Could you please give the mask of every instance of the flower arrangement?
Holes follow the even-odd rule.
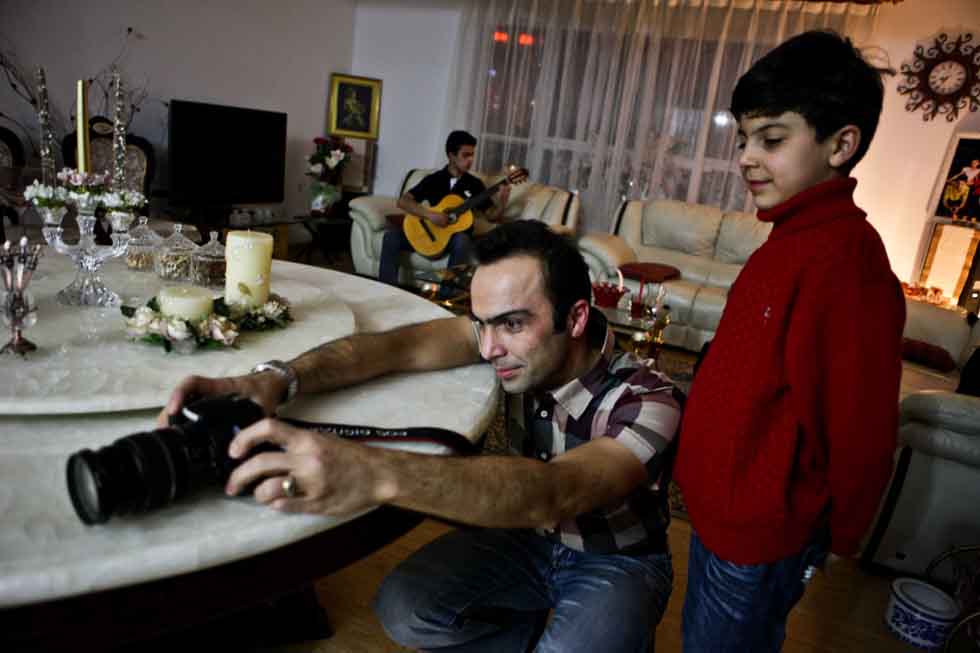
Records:
[[[61,186],[56,186],[43,184],[35,179],[33,183],[24,190],[24,198],[38,208],[48,208],[53,209],[66,206],[69,198],[68,190]]]
[[[81,195],[100,194],[106,191],[107,175],[98,173],[92,173],[80,172],[74,169],[66,167],[57,173],[57,178],[67,189],[70,195],[75,194]]]
[[[141,307],[121,306],[121,312],[126,318],[126,334],[133,340],[161,346],[168,352],[176,350],[180,353],[189,353],[198,348],[211,349],[234,347],[240,334],[247,331],[261,331],[283,328],[293,321],[288,300],[278,295],[270,294],[267,302],[258,307],[246,307],[236,304],[227,304],[222,297],[215,300],[212,312],[201,320],[192,322],[184,319],[163,314],[155,297]]]
[[[350,160],[353,148],[341,138],[332,136],[327,138],[320,137],[314,138],[315,150],[308,158],[309,168],[307,174],[321,181],[336,182],[345,164]]]
[[[104,194],[102,198],[102,204],[108,211],[118,211],[135,212],[144,206],[147,202],[146,198],[140,191],[126,190],[120,191],[112,191]]]
[[[339,186],[343,167],[350,160],[353,148],[341,138],[332,136],[327,138],[320,137],[314,138],[315,150],[307,159],[309,167],[306,174],[315,180],[311,185],[311,212],[316,215],[325,212],[343,196]]]

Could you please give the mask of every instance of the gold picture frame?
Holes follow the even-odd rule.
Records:
[[[327,130],[329,134],[344,137],[371,140],[377,140],[379,132],[380,104],[382,87],[382,80],[334,73],[330,77],[330,87]]]

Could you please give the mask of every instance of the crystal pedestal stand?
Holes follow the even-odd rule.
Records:
[[[79,197],[75,202],[78,213],[76,219],[79,229],[79,240],[74,246],[63,242],[63,228],[59,225],[64,213],[50,215],[51,225],[48,214],[44,215],[45,225],[42,231],[48,244],[58,252],[72,258],[78,268],[75,280],[58,293],[59,302],[69,305],[113,307],[119,305],[120,297],[107,287],[102,280],[99,271],[106,260],[124,255],[128,247],[130,237],[127,231],[134,217],[128,212],[114,211],[107,214],[113,229],[112,246],[100,246],[95,243],[94,230],[96,220],[95,211],[99,204],[100,196],[96,194]]]

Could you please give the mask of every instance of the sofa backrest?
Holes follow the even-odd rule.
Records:
[[[750,254],[762,244],[768,236],[771,226],[759,221],[751,214],[735,212],[723,213],[719,208],[680,201],[659,199],[655,200],[629,200],[621,206],[612,227],[612,233],[619,235],[634,249],[638,260],[662,263],[678,267],[683,279],[702,284],[727,288],[732,284]]]
[[[580,206],[578,195],[554,186],[531,182],[512,185],[509,201],[504,211],[504,221],[511,221],[520,219],[541,221],[553,226],[559,226],[573,234],[577,228]],[[412,188],[436,169],[412,169],[406,175],[399,191],[399,196]],[[489,175],[478,172],[472,172],[488,187],[501,179],[503,175]],[[479,234],[487,229],[485,224],[483,228],[478,224],[477,229]]]
[[[715,286],[730,287],[752,253],[764,243],[770,234],[772,227],[771,223],[759,221],[754,214],[740,212],[727,212],[723,214],[713,257],[715,262],[708,283]]]

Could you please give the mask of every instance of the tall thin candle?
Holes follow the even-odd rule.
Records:
[[[78,171],[82,173],[91,172],[90,149],[88,122],[87,97],[88,84],[86,80],[77,80],[76,132],[76,166]]]

